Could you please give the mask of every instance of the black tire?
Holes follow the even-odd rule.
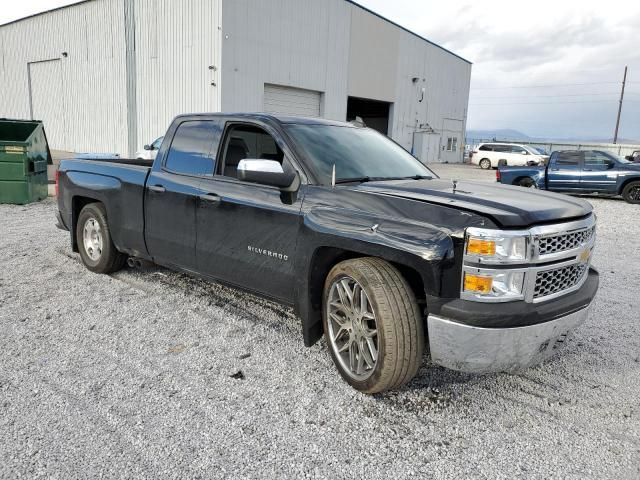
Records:
[[[490,160],[486,158],[480,160],[479,165],[481,169],[487,170],[492,168],[492,165]]]
[[[528,177],[524,177],[524,178],[519,179],[515,184],[522,187],[529,188],[537,188],[537,186],[535,182],[532,178]]]
[[[119,252],[113,244],[109,228],[105,209],[103,205],[99,203],[92,203],[85,206],[81,211],[78,217],[76,228],[76,239],[81,258],[85,266],[92,272],[106,274],[114,272],[123,268],[127,260],[127,256]],[[92,229],[92,221],[99,226],[99,243],[101,247],[94,250],[90,247],[86,247],[84,239],[85,227]]]
[[[640,181],[632,181],[624,187],[622,194],[625,201],[631,204],[640,204]]]
[[[375,258],[360,258],[342,262],[333,267],[325,281],[323,296],[323,323],[325,336],[333,361],[344,380],[360,392],[371,394],[401,387],[415,376],[422,362],[425,342],[423,323],[414,293],[401,273],[386,261]],[[364,379],[353,378],[354,373],[344,366],[339,358],[337,343],[332,340],[330,336],[327,302],[333,285],[348,278],[354,280],[365,293],[375,318],[377,353],[375,364],[369,371],[369,376]],[[347,343],[356,343],[350,330]],[[351,348],[345,354],[350,356]],[[353,293],[357,292],[354,286]]]

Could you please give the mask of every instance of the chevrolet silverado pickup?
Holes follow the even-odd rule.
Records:
[[[58,173],[58,226],[70,232],[71,245],[91,272],[109,274],[131,263],[146,261],[246,290],[292,307],[301,319],[304,342],[309,347],[324,337],[339,374],[357,390],[370,394],[398,388],[415,377],[427,347],[433,363],[458,371],[482,373],[523,369],[549,358],[586,317],[598,287],[598,273],[589,265],[596,238],[596,218],[589,203],[579,199],[496,184],[443,180],[390,139],[370,129],[339,122],[258,114],[200,114],[178,116],[169,128],[154,161],[114,159],[73,159],[61,161]]]
[[[589,194],[594,193],[611,196],[621,195],[628,203],[640,203],[640,165],[634,163],[603,151],[557,151],[552,154],[547,166],[513,167],[500,167],[496,173],[497,181],[504,184],[541,189],[558,192],[581,194]]]

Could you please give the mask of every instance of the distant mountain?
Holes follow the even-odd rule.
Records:
[[[531,138],[527,135],[519,131],[511,129],[497,129],[493,130],[467,130],[466,137],[469,140],[473,139],[486,140],[493,140],[494,138],[497,140],[530,140]]]
[[[512,129],[495,129],[491,130],[468,130],[466,133],[466,140],[468,144],[471,141],[487,140],[506,141],[525,141],[545,143],[581,143],[587,144],[591,143],[595,144],[602,143],[612,143],[612,138],[592,137],[583,136],[559,138],[539,137],[532,137],[519,131]],[[629,139],[625,138],[618,138],[618,144],[640,144],[640,140]]]

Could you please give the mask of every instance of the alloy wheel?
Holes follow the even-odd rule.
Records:
[[[326,305],[326,309],[329,343],[344,371],[353,378],[359,381],[365,380],[373,374],[378,360],[378,336],[375,312],[363,287],[351,277],[344,276],[335,280],[330,289]]]

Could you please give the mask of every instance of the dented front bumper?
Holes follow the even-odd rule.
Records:
[[[433,363],[458,371],[473,373],[507,372],[523,369],[537,364],[552,356],[560,348],[565,345],[567,338],[573,330],[585,321],[588,316],[590,306],[550,321],[533,325],[508,328],[486,328],[459,323],[436,315],[429,315],[427,322],[431,356]]]

